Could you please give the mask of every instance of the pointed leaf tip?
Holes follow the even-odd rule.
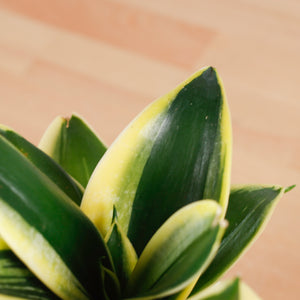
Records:
[[[232,186],[226,218],[230,223],[226,231],[220,247],[216,256],[206,271],[200,277],[192,292],[192,296],[213,282],[217,279],[232,266],[251,245],[254,241],[261,233],[265,227],[277,203],[282,196],[284,190],[281,186],[252,185]]]
[[[284,189],[284,193],[286,193],[292,190],[296,187],[296,184],[289,186]]]
[[[98,162],[106,151],[106,146],[101,141],[90,125],[82,118],[76,114],[72,114],[71,118],[61,117],[57,117],[49,126],[45,132],[38,147],[55,160],[58,163],[74,178],[84,187],[85,187],[92,173]]]
[[[110,227],[115,206],[118,212],[118,222],[131,241],[139,255],[149,240],[167,218],[180,208],[192,202],[203,199],[215,199],[222,207],[224,216],[227,205],[230,182],[231,156],[231,127],[230,116],[223,85],[214,68],[208,67],[198,71],[167,94],[159,98],[149,106],[127,127],[110,148],[96,168],[85,192],[81,207],[105,237]]]
[[[115,269],[115,272],[118,278],[121,287],[125,286],[132,271],[137,261],[137,256],[135,250],[127,237],[124,233],[121,228],[116,221],[112,225],[111,231],[107,235],[105,239],[113,261]]]

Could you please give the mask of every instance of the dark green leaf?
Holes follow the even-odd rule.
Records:
[[[75,202],[80,205],[82,197],[82,191],[70,176],[66,173],[62,167],[58,164],[50,157],[43,152],[28,141],[12,130],[0,124],[0,135],[7,139],[14,147],[19,150],[21,154],[25,157],[31,162],[42,172],[47,176]]]
[[[121,292],[120,283],[118,278],[115,273],[110,270],[106,268],[103,268],[103,284],[105,291],[105,300],[113,300],[117,300],[121,299]],[[101,300],[104,300],[104,299],[101,298]]]
[[[116,207],[118,214],[118,222],[131,241],[139,255],[151,237],[167,218],[183,206],[192,202],[206,198],[216,200],[223,208],[223,215],[227,206],[229,191],[229,178],[231,162],[231,125],[226,101],[222,85],[215,70],[211,68],[205,68],[196,73],[172,91],[154,102],[132,122],[111,147],[96,169],[84,195],[82,206],[83,211],[91,218],[101,232],[105,235],[109,229],[114,207]]]
[[[119,225],[115,222],[113,223],[111,231],[108,234],[106,238],[106,242],[111,254],[117,276],[120,282],[122,288],[124,288],[133,269],[137,261],[137,256],[134,249],[126,235],[123,232]]]
[[[13,146],[0,135],[0,234],[9,247],[44,284],[62,298],[75,300],[76,299],[98,298],[103,291],[100,265],[103,263],[106,267],[111,268],[110,257],[105,244],[95,227],[74,203],[46,176],[41,172]]]
[[[20,260],[14,255],[12,251],[8,250],[0,250],[0,298],[5,295],[7,296],[16,297],[19,299],[46,300],[58,300],[59,298],[54,294],[36,278]]]

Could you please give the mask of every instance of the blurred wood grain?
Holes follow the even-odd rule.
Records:
[[[33,142],[37,143],[44,130],[56,115],[69,115],[74,111],[83,116],[109,145],[134,116],[154,99],[167,92],[192,73],[203,66],[212,65],[216,67],[224,81],[232,116],[234,140],[234,148],[232,178],[233,183],[272,183],[286,186],[300,182],[300,54],[300,0],[230,0],[226,1],[178,0],[62,0],[0,0],[0,122],[12,127]],[[300,186],[286,195],[279,205],[263,235],[229,273],[228,278],[238,274],[265,299],[298,299],[300,295],[299,279],[300,275],[299,239],[300,235]]]

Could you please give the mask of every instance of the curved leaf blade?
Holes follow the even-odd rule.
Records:
[[[60,297],[64,299],[79,299],[98,298],[104,290],[100,285],[102,281],[101,274],[101,265],[112,268],[109,255],[104,242],[95,227],[81,211],[55,184],[32,164],[14,147],[2,137],[0,137],[0,234],[10,248],[43,283]]]
[[[69,120],[61,117],[58,117],[53,121],[45,132],[39,144],[39,148],[45,152],[50,156],[58,163],[85,188],[91,175],[98,162],[106,151],[106,147],[100,140],[88,124],[81,118],[74,113]]]
[[[150,238],[166,219],[179,209],[189,203],[206,198],[213,199],[220,203],[225,215],[229,191],[229,177],[231,161],[231,133],[229,113],[221,81],[213,68],[205,68],[196,73],[168,94],[158,99],[141,113],[118,138],[100,162],[92,176],[84,195],[81,207],[96,225],[104,236],[109,230],[115,206],[118,213],[118,222],[130,239],[139,255]]]
[[[129,280],[127,295],[128,298],[145,298],[152,299],[164,297],[175,293],[183,289],[195,279],[207,266],[212,259],[216,252],[224,232],[224,225],[221,221],[221,215],[222,209],[215,201],[209,200],[203,200],[195,202],[184,207],[170,217],[154,235],[149,242],[142,253]]]
[[[8,141],[25,157],[32,163],[42,172],[47,176],[78,205],[81,203],[82,197],[83,192],[69,175],[65,172],[61,166],[57,164],[54,160],[42,151],[18,134],[11,129],[3,125],[0,125],[0,135],[4,137]]]
[[[228,229],[226,231],[217,254],[216,256],[206,271],[202,274],[193,291],[192,294],[194,294],[213,282],[229,269],[251,245],[262,232],[270,218],[276,205],[284,192],[284,188],[277,186],[249,185],[232,187],[226,217],[229,223]]]
[[[58,300],[59,298],[54,294],[36,278],[20,260],[14,255],[12,251],[8,250],[0,250],[0,298],[5,297],[15,297],[19,299],[46,300]]]
[[[260,298],[243,282],[238,278],[234,279],[225,281],[213,285],[213,286],[209,287],[202,292],[188,299],[189,300],[260,300]]]
[[[198,280],[199,276],[193,280],[188,286],[179,292],[174,294],[173,295],[162,298],[161,300],[184,300],[188,299],[188,298],[192,291],[194,287]]]

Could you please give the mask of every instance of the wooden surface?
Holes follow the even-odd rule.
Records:
[[[44,130],[56,115],[69,115],[74,111],[86,118],[106,143],[110,144],[127,123],[143,108],[153,100],[171,89],[193,72],[203,66],[212,65],[217,68],[224,82],[232,115],[234,142],[232,181],[236,183],[275,183],[287,186],[298,182],[299,187],[287,194],[278,206],[265,232],[227,276],[239,275],[265,299],[300,299],[300,261],[299,257],[300,195],[300,0],[229,0],[225,1],[175,0],[63,0],[0,0],[0,122],[12,127],[33,142],[37,143]]]

